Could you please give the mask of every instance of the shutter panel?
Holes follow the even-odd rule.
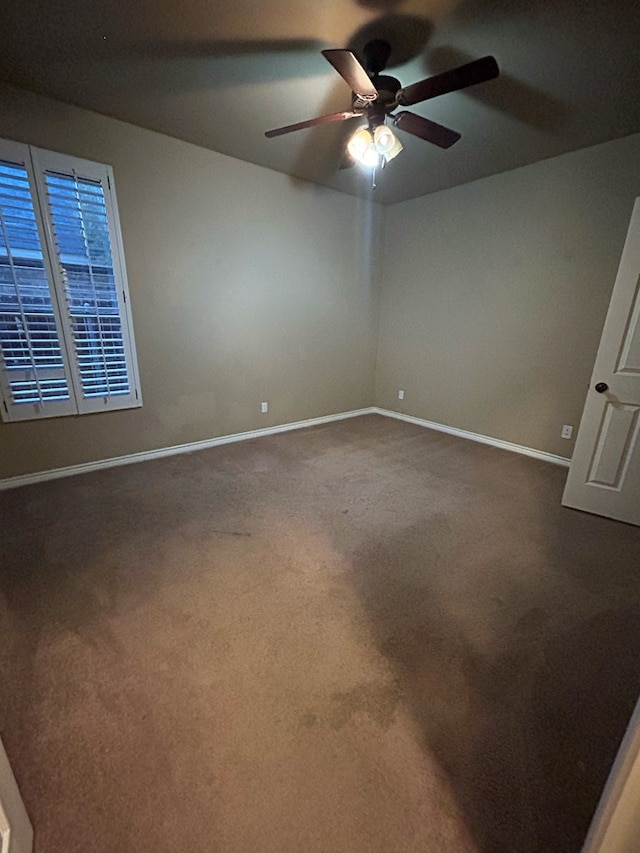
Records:
[[[34,150],[34,162],[45,201],[44,211],[49,223],[49,234],[58,264],[55,273],[60,296],[65,302],[69,320],[70,348],[73,354],[79,411],[83,413],[140,405],[129,314],[124,299],[123,265],[120,261],[120,248],[106,166],[38,150]]]
[[[27,147],[14,143],[0,143],[0,342],[1,364],[0,377],[5,405],[3,415],[6,419],[17,420],[73,413],[76,409],[70,377],[64,363],[64,351],[60,334],[60,319],[50,283],[51,273],[39,230]]]
[[[110,167],[0,139],[0,387],[3,419],[8,421],[136,407],[142,404],[140,392],[121,238]]]

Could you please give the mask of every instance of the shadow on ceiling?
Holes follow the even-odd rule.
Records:
[[[472,97],[491,109],[497,110],[528,125],[547,131],[556,130],[561,126],[566,115],[566,108],[560,101],[514,78],[501,68],[499,77],[491,82],[490,86],[474,86],[464,90],[464,94]],[[430,51],[425,59],[425,65],[430,74],[436,74],[471,61],[476,58],[456,48],[449,46],[441,46]]]
[[[411,15],[390,14],[379,16],[356,31],[346,45],[362,62],[364,45],[370,40],[379,39],[387,41],[391,46],[391,53],[387,65],[387,69],[406,63],[422,54],[433,32],[433,23],[427,18]],[[308,131],[296,162],[295,172],[303,174],[310,158],[318,157],[318,151],[322,152],[323,162],[319,170],[324,177],[329,177],[338,169],[349,169],[353,164],[346,151],[347,140],[358,125],[358,121],[354,119],[327,126],[318,126]],[[351,94],[345,82],[338,79],[316,114],[322,115],[351,108]],[[362,4],[382,8],[397,4],[380,2]],[[291,122],[306,120],[314,116],[291,117]]]

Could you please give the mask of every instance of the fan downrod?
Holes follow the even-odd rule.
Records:
[[[363,50],[364,66],[366,70],[371,77],[378,76],[385,68],[391,52],[391,47],[389,43],[381,39],[374,39],[365,44]]]
[[[364,67],[378,93],[377,104],[381,106],[384,114],[384,109],[389,107],[395,100],[396,93],[400,90],[401,84],[397,79],[388,75],[383,75],[379,72],[384,70],[391,51],[389,43],[380,39],[375,39],[366,43],[363,49]],[[368,113],[372,105],[368,104]]]

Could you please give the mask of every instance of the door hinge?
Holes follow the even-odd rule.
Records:
[[[8,414],[9,412],[7,404],[5,400],[3,400],[3,405],[6,413]]]
[[[126,291],[124,290],[122,291],[124,303],[126,304],[127,302]]]
[[[136,400],[139,400],[139,397],[137,388],[134,389]]]
[[[110,177],[108,173],[107,176],[107,182],[109,190],[111,190],[111,186]]]

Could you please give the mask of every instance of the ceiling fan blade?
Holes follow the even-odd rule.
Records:
[[[461,134],[423,117],[408,111],[404,111],[391,117],[396,127],[402,130],[417,136],[442,148],[449,148],[461,138]]]
[[[497,77],[499,73],[499,68],[494,57],[488,56],[482,58],[407,86],[397,93],[397,103],[402,106],[410,106],[446,93],[459,90]]]
[[[353,92],[365,100],[375,100],[378,96],[378,92],[366,71],[352,52],[345,49],[327,49],[322,51],[323,55],[348,84]]]
[[[266,138],[271,138],[321,124],[346,120],[357,116],[361,116],[362,112],[352,111],[344,111],[318,117],[305,121],[282,127],[265,132]]]

